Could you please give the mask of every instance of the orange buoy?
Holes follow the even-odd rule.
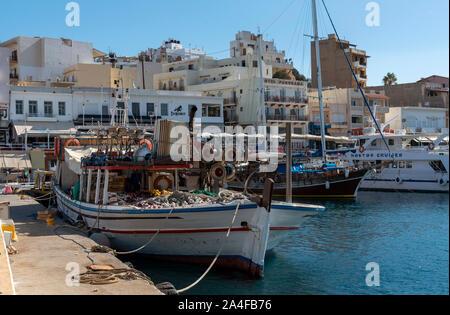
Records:
[[[81,144],[79,140],[74,138],[75,139],[71,139],[66,142],[65,145],[67,147],[74,143],[77,145],[75,146],[81,146]]]
[[[142,144],[146,143],[150,151],[151,149],[152,151],[152,143],[151,141],[146,139],[142,139],[139,143],[139,146],[142,146]]]

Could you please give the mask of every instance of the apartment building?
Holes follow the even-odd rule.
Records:
[[[9,130],[10,138],[13,143],[26,143],[45,147],[52,144],[53,137],[63,134],[75,134],[78,128],[97,126],[100,124],[107,125],[111,122],[116,96],[123,100],[126,95],[126,90],[119,89],[88,87],[55,88],[39,87],[25,87],[13,86],[11,92],[10,112],[11,116]],[[132,89],[128,93],[128,117],[130,125],[138,128],[151,129],[157,118],[168,119],[189,123],[189,113],[192,107],[198,107],[196,117],[200,119],[204,127],[211,125],[223,126],[223,102],[222,98],[206,97],[197,92],[157,91]],[[126,104],[122,101],[118,101],[118,106],[123,108]]]
[[[272,75],[279,71],[283,71],[287,73],[292,80],[296,78],[292,75],[293,65],[292,60],[286,60],[285,51],[279,51],[276,47],[274,41],[268,41],[262,40],[261,48],[262,58],[266,64],[272,66]],[[248,53],[252,53],[254,54],[258,53],[258,39],[256,35],[248,31],[239,31],[236,35],[236,39],[230,42],[230,57],[235,58],[244,56]]]
[[[255,125],[262,125],[262,110],[266,111],[266,125],[278,125],[283,130],[287,122],[291,122],[298,133],[307,133],[308,113],[307,82],[273,79],[273,65],[266,62],[267,58],[262,61],[262,67],[264,87],[264,109],[261,103],[260,85],[261,81],[259,64],[257,52],[251,46],[242,46],[239,53],[233,53],[234,57],[216,60],[211,57],[201,57],[196,59],[186,60],[171,63],[161,64],[161,72],[153,74],[153,89],[158,90],[175,90],[198,91],[206,95],[224,98],[224,116],[226,124]]]
[[[327,133],[333,136],[350,136],[354,130],[361,130],[364,128],[372,126],[373,120],[361,94],[359,89],[345,89],[327,88],[323,90],[324,106],[324,114]],[[370,107],[375,114],[377,121],[381,124],[386,121],[386,115],[389,111],[389,97],[380,92],[366,90],[365,95]],[[320,114],[318,97],[318,93],[316,89],[309,90],[309,99],[310,109],[312,134],[317,134],[320,130]]]
[[[377,91],[383,91],[390,99],[390,107],[413,107],[436,108],[442,108],[446,110],[447,123],[446,126],[448,129],[449,92],[449,78],[435,75],[422,79],[416,82],[403,84],[397,84],[389,86],[378,86],[370,87],[369,89]]]
[[[327,39],[320,40],[319,43],[321,68],[322,72],[322,80],[323,86],[331,86],[339,88],[357,88],[357,84],[343,52],[337,37],[335,34],[330,34]],[[360,84],[365,89],[367,85],[367,62],[370,57],[366,55],[366,51],[357,49],[355,44],[351,44],[349,41],[341,40],[347,55],[352,65],[354,71]],[[317,75],[317,68],[315,43],[311,41],[311,63],[312,85],[313,88],[318,88]]]
[[[29,37],[19,36],[2,43],[0,43],[0,47],[5,47],[9,49],[10,57],[9,77],[12,85],[45,86],[55,85],[56,86],[68,86],[73,85],[69,82],[63,82],[63,77],[64,69],[72,65],[80,63],[89,64],[94,62],[93,55],[93,47],[92,43],[82,42],[61,38],[57,39],[51,38]]]

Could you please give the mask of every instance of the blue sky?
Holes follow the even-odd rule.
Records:
[[[126,1],[110,0],[78,0],[81,10],[81,26],[70,28],[65,25],[67,0],[2,1],[2,17],[0,21],[0,42],[16,36],[66,37],[76,40],[93,42],[96,48],[103,51],[113,51],[120,55],[134,55],[147,48],[160,46],[169,36],[179,40],[187,47],[203,48],[217,58],[228,57],[229,42],[238,30],[263,31],[266,39],[274,39],[278,49],[287,51],[287,58],[292,58],[299,71],[310,77],[310,52],[309,39],[302,35],[312,33],[311,0],[200,0],[182,1],[130,0]],[[369,0],[325,0],[340,35],[365,50],[371,57],[368,66],[368,85],[379,85],[387,72],[394,72],[401,83],[412,82],[433,74],[449,76],[449,2],[445,0],[376,0],[380,7],[380,27],[368,27],[365,22],[368,13],[365,8]],[[319,25],[321,37],[331,33],[332,29],[319,0]]]

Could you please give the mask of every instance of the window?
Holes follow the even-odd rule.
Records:
[[[140,103],[132,103],[132,113],[135,119],[136,118],[140,117]]]
[[[29,115],[32,117],[36,117],[38,112],[37,103],[37,101],[29,101]]]
[[[45,117],[52,117],[53,115],[53,106],[52,102],[50,102],[46,101],[45,103],[44,101],[44,109]]]
[[[121,109],[125,109],[125,105],[124,102],[117,102],[117,107]]]
[[[155,114],[155,108],[154,103],[147,103],[147,115],[150,116],[154,116]]]
[[[392,168],[397,169],[398,167],[398,162],[393,162],[392,164]]]
[[[413,162],[411,161],[407,161],[407,167],[408,169],[412,169],[413,167]]]
[[[18,115],[22,115],[23,113],[23,101],[21,100],[16,100],[16,114]]]
[[[203,117],[220,117],[220,105],[203,105],[202,108],[202,113]]]
[[[109,106],[107,105],[102,105],[102,116],[104,117],[109,116]]]
[[[405,168],[406,165],[404,161],[400,161],[399,164],[399,168]]]
[[[58,104],[58,108],[59,116],[65,116],[66,114],[66,106],[65,102],[59,102]]]
[[[388,142],[389,146],[394,146],[395,143],[394,139],[389,139]]]
[[[168,116],[168,104],[162,103],[161,106],[161,116]]]
[[[253,63],[253,67],[256,68],[258,67],[258,61],[254,60]]]

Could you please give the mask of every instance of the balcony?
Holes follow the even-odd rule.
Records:
[[[349,48],[345,49],[345,51],[347,54],[354,54],[366,56],[366,51],[356,49],[352,48]]]
[[[234,97],[230,98],[225,98],[223,101],[223,105],[226,106],[232,106],[239,105],[239,102],[237,98],[233,98]]]
[[[299,115],[281,114],[266,114],[266,120],[269,121],[277,121],[296,122],[306,122],[308,121],[308,117],[303,115]]]
[[[364,62],[365,63],[358,61],[354,61],[353,64],[354,67],[359,68],[357,67],[366,68],[367,64]]]
[[[55,122],[57,121],[57,117],[52,113],[44,113],[46,114],[38,113],[28,113],[27,116],[27,121],[42,122]]]
[[[308,99],[306,98],[286,97],[284,97],[269,95],[265,95],[265,102],[270,103],[274,103],[293,104],[301,104],[305,105],[308,104]]]

